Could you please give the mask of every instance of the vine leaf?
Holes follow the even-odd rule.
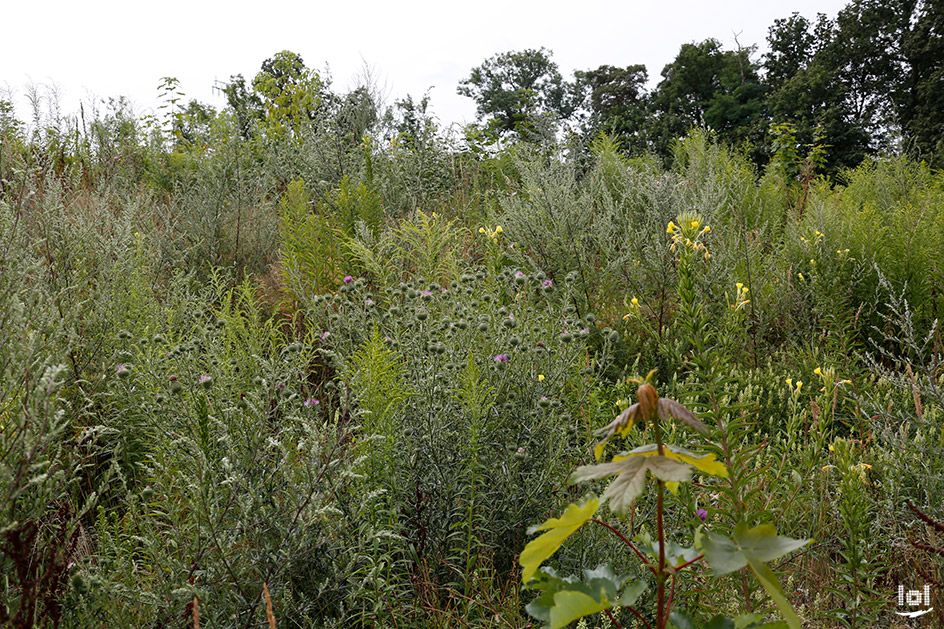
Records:
[[[519,563],[522,567],[522,580],[525,585],[532,579],[541,563],[555,553],[566,539],[593,517],[602,502],[599,498],[592,497],[581,505],[570,504],[560,518],[550,518],[540,525],[528,529],[529,535],[542,530],[548,531],[527,544],[519,558]]]
[[[610,510],[624,514],[634,499],[642,493],[645,487],[647,470],[661,480],[668,482],[687,482],[691,477],[691,468],[689,464],[658,455],[650,456],[633,456],[607,463],[580,467],[568,478],[569,485],[589,480],[606,478],[616,476],[601,497],[602,502],[610,501]]]

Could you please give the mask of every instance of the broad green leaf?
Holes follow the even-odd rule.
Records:
[[[776,577],[770,568],[765,563],[761,561],[750,552],[744,551],[748,559],[748,564],[758,579],[767,591],[777,606],[787,624],[790,629],[800,629],[801,625],[801,621],[790,603],[783,592],[781,587]]]
[[[629,577],[617,577],[610,567],[605,565],[592,570],[584,570],[584,581],[579,581],[572,577],[560,578],[552,568],[543,567],[538,571],[529,587],[539,587],[545,590],[526,607],[528,613],[537,619],[545,622],[554,629],[566,626],[573,621],[584,616],[597,613],[616,606],[622,606],[634,604],[646,587],[644,582],[636,581],[627,586],[620,597],[618,591]]]
[[[701,553],[693,547],[684,547],[672,541],[667,541],[666,546],[665,557],[668,564],[677,567],[689,562],[698,557]],[[652,540],[650,535],[644,533],[636,535],[633,539],[638,549],[648,554],[656,559],[659,557],[659,544],[658,540]]]
[[[707,474],[727,478],[729,474],[726,466],[721,462],[717,461],[715,453],[697,454],[680,447],[672,445],[664,445],[664,456],[671,459],[686,463]],[[635,448],[628,452],[624,452],[613,457],[614,462],[633,456],[650,456],[657,455],[658,449],[656,444],[649,444]]]
[[[723,575],[741,569],[746,565],[750,567],[773,600],[791,629],[799,629],[801,622],[783,592],[775,576],[765,562],[778,558],[807,544],[811,540],[797,540],[777,535],[775,527],[770,524],[763,524],[748,530],[746,523],[741,523],[734,529],[734,539],[730,539],[722,535],[708,532],[696,531],[696,547],[702,546],[708,563],[716,575]]]
[[[695,622],[687,611],[681,608],[679,608],[669,613],[669,620],[673,629],[696,629]]]
[[[634,605],[647,587],[646,583],[642,581],[635,581],[627,586],[624,591],[618,602],[619,606],[625,607]]]
[[[562,590],[554,595],[554,606],[550,611],[549,625],[551,629],[557,629],[566,626],[576,619],[611,608],[613,604],[607,599],[597,600],[584,592],[571,590]]]
[[[589,480],[605,478],[616,476],[615,480],[611,483],[601,497],[602,502],[609,500],[611,510],[618,513],[625,512],[635,498],[644,491],[646,479],[646,471],[650,472],[656,477],[664,481],[685,482],[691,478],[691,469],[689,465],[664,457],[656,455],[641,457],[631,457],[618,461],[578,468],[568,479],[568,483],[572,484]]]
[[[552,555],[567,538],[592,518],[598,509],[601,502],[600,498],[593,497],[580,506],[573,504],[569,505],[561,517],[549,519],[539,526],[529,529],[529,534],[542,530],[547,530],[548,532],[533,540],[526,545],[519,558],[519,562],[522,567],[522,577],[524,585],[529,582],[542,562]]]
[[[710,620],[704,625],[703,629],[737,629],[735,622],[728,618],[721,615],[717,615]]]

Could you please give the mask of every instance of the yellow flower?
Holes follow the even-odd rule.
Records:
[[[633,297],[631,301],[632,305],[636,307],[639,307],[639,302],[638,298],[634,297]]]
[[[802,389],[803,383],[802,381],[797,381],[796,386],[798,392]]]
[[[631,316],[629,312],[622,317],[623,320],[628,320],[630,317]]]
[[[484,234],[486,234],[486,230],[484,227],[480,227],[479,232],[479,233]]]
[[[831,443],[828,448],[830,450],[828,451],[834,452],[835,450],[834,446]]]
[[[697,220],[692,220],[691,223],[691,229],[697,229],[700,224],[701,223]]]
[[[793,382],[791,378],[788,378],[787,377],[786,382],[792,389],[793,383]]]
[[[705,254],[705,260],[709,260],[711,257],[710,253],[706,251]]]
[[[703,228],[702,233],[706,233],[711,231],[711,230],[710,226],[707,225]]]
[[[673,234],[676,227],[673,221],[670,221],[667,228],[666,233],[671,234]]]
[[[860,465],[860,469],[867,470],[865,469],[871,470],[872,468],[873,467],[869,464],[863,463],[861,464]]]
[[[496,227],[495,233],[502,233],[503,231],[501,225],[497,226]]]
[[[542,374],[538,374],[537,378],[539,382],[540,381],[544,381],[545,380],[545,376]]]
[[[804,280],[804,277],[802,273],[798,273],[798,276],[800,280]]]
[[[736,288],[738,289],[739,293],[743,287],[743,283],[738,282],[737,284],[736,282]]]
[[[822,371],[820,367],[818,367],[814,370],[814,374],[821,376],[823,375]]]

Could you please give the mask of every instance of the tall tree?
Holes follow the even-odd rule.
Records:
[[[944,0],[924,0],[915,7],[913,25],[904,35],[902,42],[902,52],[905,68],[900,86],[894,97],[899,122],[905,139],[905,148],[917,157],[927,159],[936,168],[944,167],[944,94]]]
[[[643,152],[646,148],[645,126],[647,115],[647,96],[644,88],[648,80],[648,74],[644,65],[633,65],[623,68],[604,65],[592,70],[576,73],[577,78],[589,91],[589,102],[590,116],[587,126],[587,135],[595,135],[600,132],[605,132],[617,138],[624,149],[630,152]]]
[[[759,78],[758,67],[750,58],[753,48],[742,48],[736,51],[725,51],[717,40],[709,39],[699,43],[684,44],[673,62],[665,66],[662,72],[663,79],[651,96],[653,150],[665,156],[669,155],[675,140],[684,136],[692,126],[705,126],[714,129],[721,138],[733,144],[738,144],[748,139],[759,126],[762,112],[762,97],[765,89]]]
[[[488,132],[497,137],[515,133],[526,138],[540,137],[574,114],[580,104],[579,92],[574,85],[563,80],[556,63],[551,60],[551,52],[543,48],[498,54],[484,61],[480,66],[473,68],[469,76],[460,82],[457,93],[476,100],[479,119],[485,121]]]

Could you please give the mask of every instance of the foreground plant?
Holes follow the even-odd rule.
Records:
[[[712,431],[687,408],[671,399],[661,398],[650,381],[652,371],[645,381],[638,380],[637,401],[597,434],[602,438],[594,450],[599,462],[608,441],[617,435],[625,437],[636,424],[651,427],[656,442],[614,455],[610,462],[580,467],[568,479],[569,484],[614,477],[600,498],[590,495],[582,504],[570,504],[561,518],[551,518],[530,531],[547,531],[526,546],[519,559],[524,587],[543,592],[527,606],[528,613],[556,629],[586,615],[605,612],[616,627],[620,626],[609,610],[625,606],[648,629],[685,629],[696,626],[689,612],[676,605],[678,574],[704,561],[717,577],[749,567],[774,601],[785,621],[763,624],[760,616],[749,614],[733,619],[718,615],[702,626],[711,629],[800,627],[800,621],[767,563],[806,545],[809,541],[778,536],[772,523],[750,527],[746,521],[735,525],[731,538],[699,527],[693,532],[694,546],[686,548],[668,540],[665,522],[665,489],[677,496],[680,483],[690,481],[693,470],[727,479],[729,469],[711,453],[697,453],[665,442],[661,423],[674,418],[706,438]],[[583,572],[583,577],[560,577],[553,568],[540,565],[555,553],[568,537],[590,520],[612,531],[639,559],[655,581],[656,607],[649,615],[636,604],[649,585],[645,580],[617,575],[608,564]],[[647,470],[656,479],[656,542],[641,534],[630,540],[614,526],[593,517],[608,500],[611,511],[619,515],[626,514],[633,501],[647,489]]]

